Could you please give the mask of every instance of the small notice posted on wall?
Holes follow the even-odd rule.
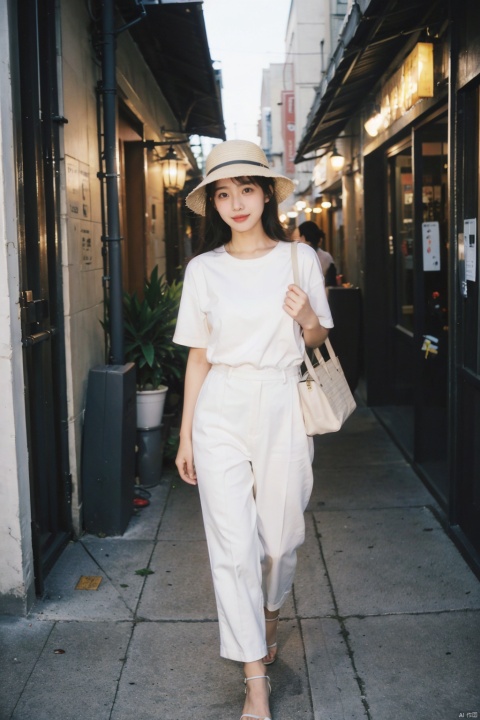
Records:
[[[464,220],[464,251],[465,273],[465,280],[475,282],[476,280],[476,267],[477,245],[476,228],[477,222],[476,218]]]
[[[422,227],[423,255],[423,267],[424,271],[438,271],[441,269],[440,260],[440,249],[439,226],[439,222],[423,222]]]

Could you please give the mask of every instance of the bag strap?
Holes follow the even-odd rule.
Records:
[[[294,284],[300,287],[299,278],[298,253],[298,242],[292,240],[291,245],[291,259],[293,271]],[[340,368],[339,362],[328,337],[327,337],[324,342],[330,358],[333,362],[338,371]],[[304,357],[304,361],[309,373],[315,381],[319,382],[307,352],[305,350]],[[325,363],[321,354],[318,348],[314,348],[314,355],[319,363]]]
[[[295,241],[291,241],[291,259],[293,270],[293,274],[294,282],[297,286],[301,287],[299,281],[298,253],[298,243]]]

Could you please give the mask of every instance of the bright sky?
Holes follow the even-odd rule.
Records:
[[[242,0],[235,2],[231,0],[204,0],[203,9],[211,57],[217,67],[216,60],[222,70],[223,87],[222,97],[227,139],[245,139],[258,142],[257,130],[260,108],[262,69],[267,68],[269,64],[283,62],[285,57],[285,47],[284,42],[291,0]]]

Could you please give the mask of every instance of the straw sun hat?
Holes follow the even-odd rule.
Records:
[[[265,154],[259,146],[252,142],[243,140],[231,140],[216,145],[209,154],[206,163],[206,175],[203,181],[186,197],[186,205],[197,214],[204,216],[206,203],[206,185],[221,179],[248,176],[255,176],[270,177],[275,179],[275,194],[278,204],[286,199],[294,190],[294,184],[292,180],[275,172],[269,165]]]

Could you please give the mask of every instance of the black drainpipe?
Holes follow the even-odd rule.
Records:
[[[102,74],[104,153],[105,171],[103,175],[105,181],[107,204],[107,231],[105,237],[105,242],[108,248],[109,290],[110,360],[112,364],[124,364],[123,309],[122,266],[118,190],[118,177],[116,163],[116,36],[114,24],[114,0],[104,0],[102,7],[103,46],[102,51]]]
[[[98,174],[101,181],[105,180],[106,198],[106,220],[107,230],[103,237],[104,248],[108,247],[109,315],[110,341],[110,363],[124,365],[123,297],[122,278],[122,264],[118,190],[118,175],[116,163],[116,35],[125,30],[146,16],[146,11],[141,3],[139,8],[140,14],[134,20],[115,30],[114,0],[102,0],[102,87],[100,92],[103,96],[104,171]]]

